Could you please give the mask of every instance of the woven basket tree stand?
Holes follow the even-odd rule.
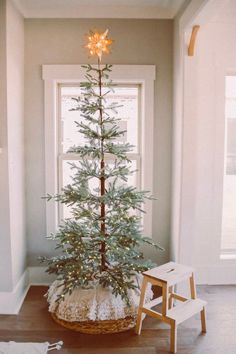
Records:
[[[55,313],[52,313],[51,315],[55,322],[66,328],[82,333],[89,334],[107,334],[123,332],[135,327],[136,321],[136,317],[129,316],[122,319],[112,320],[89,321],[81,321],[83,322],[77,321],[71,322],[63,320],[57,317]]]
[[[79,332],[89,334],[96,334],[117,333],[129,330],[135,326],[139,303],[140,291],[139,287],[134,290],[129,290],[129,296],[130,306],[128,306],[124,300],[122,300],[120,296],[116,297],[109,288],[103,288],[97,285],[87,289],[78,288],[73,290],[72,294],[66,295],[64,301],[59,302],[57,301],[58,297],[63,290],[63,288],[57,280],[50,286],[47,294],[46,294],[49,305],[49,311],[54,321],[64,327]],[[153,293],[150,286],[147,290],[147,301],[151,300],[153,296]],[[139,275],[137,279],[138,286],[140,284],[141,276]]]

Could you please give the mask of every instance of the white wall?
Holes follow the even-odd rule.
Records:
[[[26,119],[25,123],[26,131],[26,153],[27,169],[26,174],[27,196],[27,232],[29,243],[29,265],[38,265],[37,259],[38,255],[47,254],[53,251],[53,244],[45,239],[46,233],[45,201],[40,198],[46,194],[45,185],[44,148],[44,114],[42,68],[42,64],[80,64],[90,61],[83,47],[85,35],[91,28],[109,28],[110,34],[114,41],[111,55],[103,59],[113,64],[155,64],[157,71],[155,89],[154,156],[154,193],[157,198],[153,210],[153,227],[152,238],[166,248],[166,252],[158,254],[151,249],[147,250],[149,256],[160,263],[169,260],[170,207],[171,159],[171,136],[172,102],[172,20],[97,20],[93,19],[65,20],[41,20],[31,19],[25,21],[25,99]]]
[[[198,13],[203,9],[209,0],[192,0],[187,2],[186,2],[174,20],[173,56],[173,67],[174,71],[173,80],[173,115],[172,166],[172,179],[171,202],[171,222],[170,259],[177,261],[181,261],[180,256],[180,238],[182,235],[182,186],[184,185],[183,178],[183,157],[184,117],[184,111],[185,99],[184,94],[188,91],[185,86],[184,78],[189,79],[185,72],[185,59],[187,55],[187,44],[185,40],[185,31],[193,22]],[[183,214],[184,221],[184,225],[186,225],[188,221],[188,216]]]
[[[216,21],[208,24],[200,36],[199,43],[198,84],[198,110],[196,118],[198,122],[198,126],[196,130],[198,135],[197,154],[196,158],[198,187],[196,191],[196,233],[197,240],[195,243],[195,262],[201,270],[200,276],[202,281],[213,282],[236,282],[235,269],[236,271],[236,262],[224,260],[220,261],[221,232],[223,199],[224,151],[225,145],[225,75],[234,72],[236,75],[236,65],[235,61],[236,53],[236,24],[234,20],[231,24],[229,18],[223,17],[221,13]],[[226,5],[231,8],[236,14],[236,3],[232,1]],[[204,277],[204,270],[206,267],[208,271]]]
[[[10,235],[10,224],[9,201],[8,165],[8,152],[7,121],[7,80],[6,69],[7,65],[6,46],[6,5],[5,1],[1,1],[0,4],[0,78],[1,76],[0,85],[0,149],[1,147],[0,156],[0,207],[0,280],[1,278],[0,286],[0,290],[11,290],[12,288],[11,254]]]
[[[24,150],[24,20],[20,13],[16,10],[11,1],[1,1],[2,10],[1,13],[2,18],[1,25],[5,29],[1,34],[1,46],[4,42],[4,47],[1,53],[1,68],[3,75],[3,80],[1,84],[4,85],[4,94],[2,91],[1,120],[2,126],[0,143],[2,144],[2,152],[0,155],[0,164],[1,168],[0,177],[2,183],[0,183],[1,193],[0,207],[1,211],[0,230],[1,236],[0,240],[1,244],[0,251],[1,266],[0,270],[1,274],[0,290],[5,291],[13,290],[26,268],[26,244],[25,221]]]
[[[178,261],[192,265],[197,268],[198,281],[202,283],[231,283],[236,282],[235,272],[236,268],[234,261],[220,261],[221,225],[222,215],[223,174],[224,168],[224,137],[225,133],[224,100],[224,75],[233,69],[236,74],[235,58],[236,54],[236,30],[235,17],[231,16],[236,13],[236,1],[208,1],[213,7],[205,13],[197,39],[194,57],[183,56],[183,97],[181,155],[180,201],[178,239],[179,246]],[[187,30],[186,37],[186,44],[189,38]],[[201,18],[196,19],[198,25]]]
[[[26,243],[25,220],[25,176],[24,172],[25,168],[24,159],[24,19],[9,0],[7,3],[7,54],[8,61],[7,66],[7,98],[8,132],[8,152],[10,196],[11,243],[12,257],[13,284],[15,284],[24,271],[26,266]]]

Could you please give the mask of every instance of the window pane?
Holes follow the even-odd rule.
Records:
[[[63,160],[62,163],[62,187],[64,187],[67,185],[72,183],[72,177],[73,177],[75,173],[75,169],[71,169],[71,167],[70,163],[72,163],[78,165],[79,165],[79,162],[75,160]],[[62,214],[61,218],[67,218],[72,217],[71,211],[71,207],[69,207],[63,204],[62,209]],[[94,192],[94,188],[95,189],[99,187],[99,183],[98,179],[94,178],[92,178],[89,182],[89,187],[92,192]]]
[[[119,138],[121,142],[128,142],[135,146],[132,152],[138,152],[139,150],[138,144],[139,140],[138,107],[139,102],[138,101],[139,89],[138,85],[134,86],[118,86],[114,87],[114,92],[111,92],[106,96],[107,104],[116,103],[122,107],[117,108],[117,113],[116,117],[122,119],[118,124],[121,130],[127,130],[123,137]],[[76,121],[80,122],[83,121],[79,111],[70,111],[77,106],[76,102],[72,97],[79,97],[81,93],[80,86],[60,86],[61,101],[60,134],[61,136],[60,151],[66,153],[71,146],[76,145],[83,145],[86,141],[82,134],[78,133],[77,129],[74,122]]]
[[[80,122],[82,120],[79,111],[70,111],[77,107],[77,102],[72,97],[80,97],[80,87],[61,87],[61,119],[59,123],[61,123],[60,132],[61,130],[61,150],[64,154],[68,151],[71,146],[76,145],[82,145],[86,142],[82,134],[79,133],[77,128],[75,124],[75,120]]]
[[[134,87],[130,87],[115,87],[113,92],[108,95],[107,101],[110,103],[116,103],[121,106],[117,110],[118,113],[116,117],[121,119],[119,125],[121,130],[127,130],[127,133],[120,139],[124,142],[128,142],[134,146],[133,152],[138,152],[138,130],[139,126],[138,121],[138,86]]]
[[[225,109],[226,131],[225,159],[224,191],[223,196],[223,209],[222,232],[222,241],[221,245],[222,249],[231,250],[236,250],[236,76],[226,76],[226,94]]]

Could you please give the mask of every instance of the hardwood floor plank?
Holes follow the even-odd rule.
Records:
[[[34,286],[30,288],[20,312],[17,316],[0,315],[0,341],[8,341],[12,340],[20,342],[41,342],[45,341],[54,342],[61,340],[64,341],[63,349],[57,353],[66,354],[159,354],[165,354],[169,353],[169,341],[170,331],[168,325],[149,317],[144,320],[141,335],[137,336],[132,330],[124,333],[109,335],[85,335],[65,329],[54,322],[48,312],[46,299],[42,296],[47,292],[47,287],[38,286]],[[207,334],[201,335],[201,328],[200,315],[196,315],[191,319],[178,326],[178,354],[236,354],[236,286],[198,286],[198,296],[208,302],[207,309]]]

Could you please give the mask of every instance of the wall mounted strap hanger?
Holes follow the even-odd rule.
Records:
[[[188,56],[194,56],[194,52],[196,41],[197,34],[200,28],[200,26],[198,25],[194,25],[192,29],[192,31],[189,43],[188,50]]]

